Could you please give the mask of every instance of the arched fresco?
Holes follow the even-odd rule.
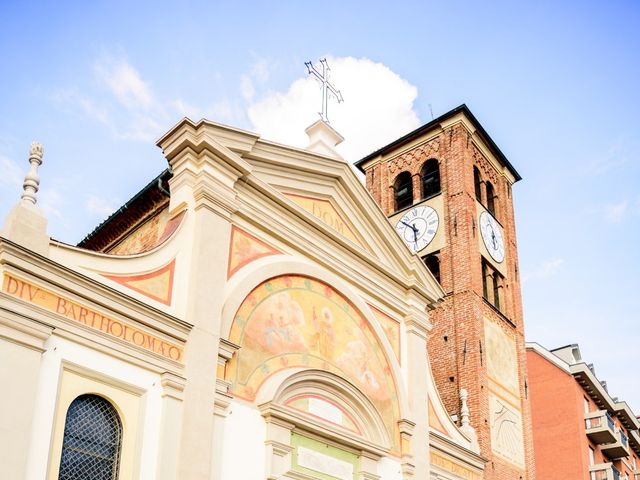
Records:
[[[231,384],[231,393],[252,402],[258,390],[267,377],[286,368],[314,368],[331,372],[349,381],[369,398],[383,419],[390,437],[397,445],[399,436],[397,425],[399,414],[396,387],[389,362],[369,322],[345,297],[328,285],[318,280],[299,275],[283,275],[264,282],[255,288],[244,300],[237,311],[230,331],[229,340],[241,347],[228,365],[227,379]]]

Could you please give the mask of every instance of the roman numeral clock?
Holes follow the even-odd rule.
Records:
[[[414,253],[422,250],[428,246],[432,241],[437,233],[439,222],[439,218],[435,209],[427,205],[420,205],[409,210],[400,217],[395,226],[396,230],[407,245]]]

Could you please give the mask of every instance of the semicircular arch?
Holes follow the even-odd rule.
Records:
[[[221,336],[242,347],[229,364],[227,380],[232,381],[232,392],[240,377],[251,389],[243,391],[237,387],[235,393],[245,398],[254,396],[263,380],[282,369],[295,367],[324,369],[339,375],[347,375],[348,379],[372,397],[388,388],[392,390],[388,398],[381,393],[376,403],[377,409],[388,410],[383,404],[394,403],[394,423],[410,416],[406,391],[398,362],[389,341],[371,309],[349,284],[330,272],[312,263],[279,255],[258,260],[229,283],[222,313]],[[262,323],[255,322],[253,316],[257,308],[263,308],[265,299],[283,310],[291,307],[297,325],[289,325],[276,334],[271,313],[259,312]],[[363,338],[343,339],[341,344],[328,330],[326,339],[321,339],[323,321],[330,322],[332,317],[340,318],[351,335],[368,336],[367,341]],[[362,361],[365,355],[383,357],[379,365],[372,364],[355,373],[349,364],[350,359],[354,365],[366,363]],[[303,326],[304,322],[314,322],[314,331],[319,331],[311,340],[308,334],[300,335],[296,328]],[[316,300],[324,291],[329,302],[323,307]],[[355,350],[352,357],[333,352],[337,350]],[[379,384],[382,375],[391,379],[390,385]],[[263,354],[249,358],[253,353],[248,345]],[[289,353],[275,355],[284,345]],[[247,337],[245,329],[250,322],[252,326]],[[311,351],[304,351],[309,344],[313,341]],[[283,337],[287,337],[286,346],[282,342]],[[302,312],[302,304],[307,311]],[[372,390],[371,385],[379,387]]]

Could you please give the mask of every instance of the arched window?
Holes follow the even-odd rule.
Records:
[[[122,426],[121,421],[114,407],[105,399],[99,396],[87,394],[77,397],[69,406],[66,417],[59,474],[59,480],[114,480],[118,478],[118,473],[122,436]]]
[[[394,183],[394,190],[395,210],[399,210],[407,207],[413,205],[413,193],[412,178],[410,173],[405,171],[398,175]]]
[[[495,208],[495,195],[493,185],[488,181],[487,180],[486,185],[487,210],[495,217],[496,217]]]
[[[438,161],[435,159],[426,160],[421,172],[422,194],[422,198],[428,198],[440,192],[440,178]]]
[[[474,166],[473,168],[474,178],[475,197],[478,202],[482,203],[482,199],[481,182],[480,174],[478,168]]]

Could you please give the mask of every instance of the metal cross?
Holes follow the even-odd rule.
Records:
[[[340,91],[336,89],[333,85],[329,83],[328,74],[330,69],[326,59],[319,59],[322,67],[322,72],[318,71],[312,63],[311,61],[305,63],[308,69],[308,73],[313,75],[320,81],[322,90],[322,110],[319,114],[322,120],[329,123],[327,114],[328,98],[329,94],[331,94],[337,99],[338,103],[344,102]]]

